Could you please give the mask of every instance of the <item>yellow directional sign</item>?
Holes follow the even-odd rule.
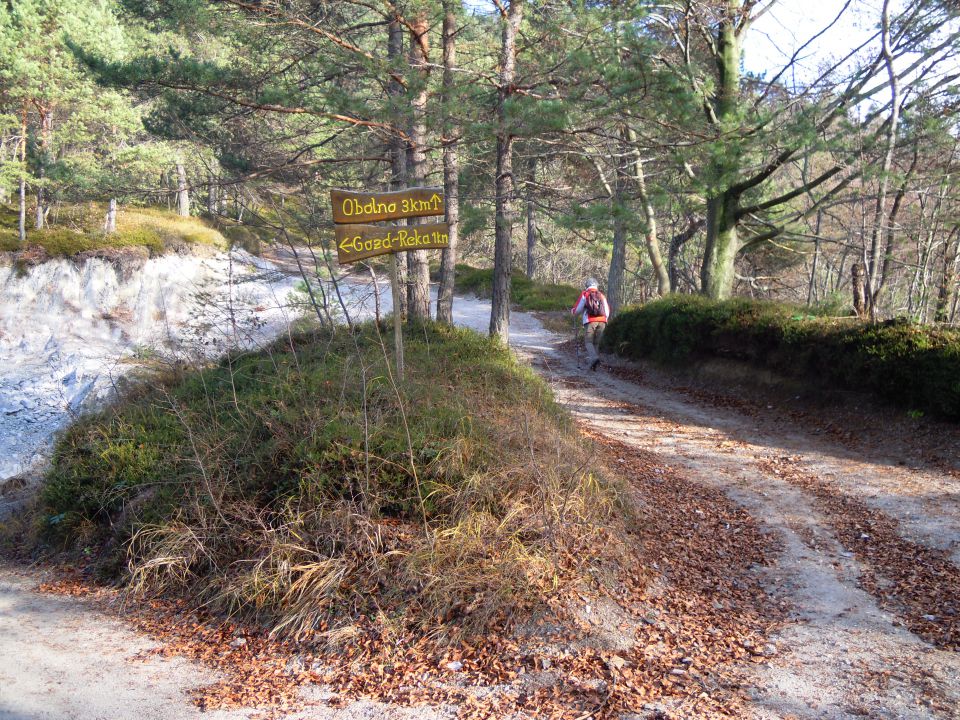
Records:
[[[355,224],[394,219],[443,215],[445,211],[443,190],[441,188],[421,187],[392,192],[355,192],[340,190],[331,190],[331,197],[334,222]]]
[[[382,226],[359,224],[347,224],[335,226],[335,231],[339,263],[344,264],[383,254],[413,250],[445,248],[449,246],[449,228],[447,223],[437,223],[411,226]]]

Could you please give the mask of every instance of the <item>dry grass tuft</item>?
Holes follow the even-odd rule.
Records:
[[[258,620],[283,636],[337,640],[361,617],[377,617],[382,628],[418,627],[441,639],[477,631],[538,605],[579,570],[576,558],[587,558],[619,501],[610,484],[593,470],[591,456],[541,380],[500,345],[469,331],[430,325],[411,331],[407,344],[407,379],[395,387],[385,360],[393,342],[369,324],[355,333],[315,334],[262,353],[233,357],[73,426],[60,443],[42,498],[41,525],[46,541],[73,546],[94,526],[103,568],[116,567],[120,548],[124,554],[119,577],[136,594],[188,597],[212,609]]]
[[[174,212],[157,208],[123,207],[117,213],[117,231],[108,235],[103,230],[106,208],[105,204],[92,202],[60,207],[50,227],[40,230],[27,229],[27,246],[41,247],[48,257],[72,257],[80,253],[132,247],[144,247],[154,256],[189,245],[206,245],[220,249],[226,249],[231,243],[205,220],[198,217],[181,217]],[[0,252],[16,252],[22,249],[17,234],[17,216],[11,208],[0,205]]]

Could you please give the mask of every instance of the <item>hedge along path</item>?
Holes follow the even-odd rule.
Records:
[[[624,368],[613,373],[579,374],[569,353],[543,356],[539,363],[562,403],[592,428],[634,447],[653,449],[671,469],[698,483],[722,490],[781,540],[783,550],[773,559],[774,567],[763,572],[767,589],[778,602],[792,607],[792,622],[777,636],[769,663],[752,666],[752,711],[759,717],[908,717],[955,718],[960,696],[954,679],[960,676],[960,655],[933,646],[904,627],[921,628],[909,620],[926,601],[945,609],[956,599],[955,564],[948,558],[949,540],[957,537],[955,476],[935,468],[903,468],[886,456],[873,460],[823,437],[798,431],[792,419],[775,410],[761,417],[736,400],[714,402],[662,377],[651,383],[651,372]],[[773,461],[789,454],[812,476],[820,474],[835,478],[850,499],[830,508],[823,503],[821,488],[790,482]],[[867,516],[844,518],[845,513],[869,510],[876,544],[872,555],[856,554],[845,547],[857,525],[867,522]],[[905,539],[897,519],[920,508],[931,511],[938,536],[920,523],[905,523],[916,534]],[[918,473],[936,478],[935,488],[946,491],[937,499],[914,497]],[[939,561],[918,581],[909,577],[907,562],[923,565],[933,559]],[[947,648],[953,635],[949,622],[919,618],[924,623],[936,623]],[[880,500],[856,497],[859,491],[883,488]],[[869,505],[867,500],[882,502],[890,515]],[[875,600],[874,592],[889,594],[890,602]]]

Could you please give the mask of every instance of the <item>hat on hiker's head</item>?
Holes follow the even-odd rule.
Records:
[[[593,288],[598,288],[599,286],[598,282],[595,278],[591,277],[584,281],[584,288],[585,290]]]

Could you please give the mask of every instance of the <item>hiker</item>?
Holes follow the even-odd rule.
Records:
[[[571,312],[574,316],[582,312],[582,321],[585,328],[585,345],[591,371],[595,371],[600,363],[598,350],[601,340],[610,312],[606,296],[599,290],[597,280],[589,277],[584,284],[584,288]]]

